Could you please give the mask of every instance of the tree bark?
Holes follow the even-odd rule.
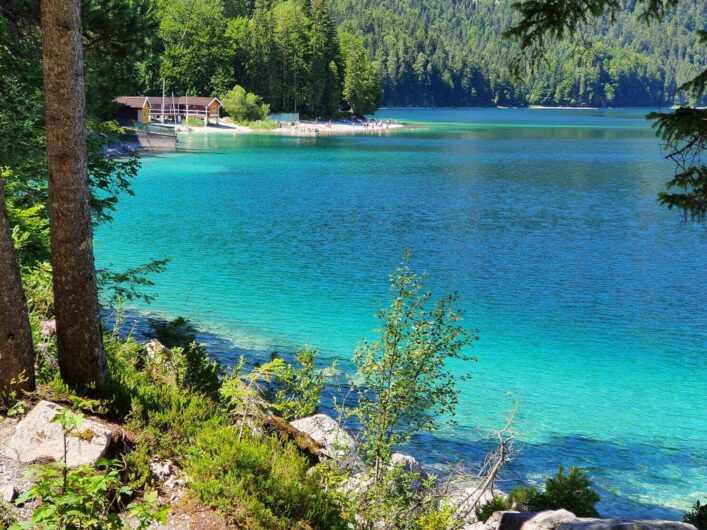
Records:
[[[98,303],[86,155],[85,106],[83,58],[81,35],[80,0],[41,0],[41,9],[46,115],[46,135],[49,181],[49,206],[53,276],[53,285],[60,371],[65,383],[81,389],[95,383],[99,388],[109,381],[98,313]]]
[[[5,200],[2,177],[0,175],[0,390],[33,390],[35,385],[34,370],[34,355],[32,338],[25,297],[22,287],[19,264],[12,237]]]

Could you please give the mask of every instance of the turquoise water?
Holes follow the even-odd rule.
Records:
[[[456,427],[417,439],[409,450],[426,462],[477,458],[485,447],[478,432],[503,422],[505,413],[519,400],[517,424],[524,447],[510,481],[537,481],[561,464],[586,467],[602,494],[601,514],[676,518],[691,501],[707,498],[707,289],[705,263],[707,231],[656,205],[656,193],[674,168],[661,159],[659,145],[641,111],[572,111],[512,109],[390,110],[379,113],[413,124],[405,130],[369,136],[302,138],[255,135],[194,136],[188,145],[198,151],[147,157],[133,187],[137,195],[122,199],[114,223],[97,230],[97,264],[122,269],[163,255],[171,258],[168,270],[157,278],[158,300],[148,309],[167,315],[188,315],[208,332],[216,355],[228,361],[243,351],[265,358],[272,349],[289,350],[304,344],[316,345],[327,358],[349,359],[356,342],[376,328],[374,313],[387,297],[386,275],[398,264],[403,247],[414,250],[413,267],[428,274],[434,293],[458,292],[468,326],[480,330],[472,380],[463,386]]]

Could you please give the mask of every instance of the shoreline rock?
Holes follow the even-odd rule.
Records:
[[[62,461],[64,457],[64,434],[61,424],[51,421],[66,408],[48,401],[39,401],[28,414],[17,423],[5,449],[5,455],[23,464],[45,461]],[[112,433],[108,428],[90,419],[85,419],[77,432],[69,432],[66,437],[66,459],[68,467],[76,467],[82,465],[93,465],[105,455],[112,438]]]

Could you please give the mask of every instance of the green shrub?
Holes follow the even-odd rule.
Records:
[[[400,467],[385,467],[378,480],[373,480],[373,476],[368,476],[363,486],[352,490],[348,497],[350,511],[354,513],[359,524],[356,528],[391,530],[415,530],[459,527],[460,521],[453,506],[441,504],[434,478],[426,479],[419,474]]]
[[[697,528],[697,530],[707,530],[707,504],[701,505],[700,501],[696,501],[690,510],[683,515],[683,521],[687,523],[691,524]]]
[[[474,510],[478,521],[486,522],[494,512],[507,510],[511,508],[511,502],[507,498],[500,496],[495,496],[490,500]]]
[[[406,254],[397,270],[389,276],[392,301],[389,307],[379,311],[380,326],[378,339],[374,341],[361,341],[356,347],[353,358],[357,368],[358,400],[354,412],[361,425],[361,452],[364,459],[375,468],[375,481],[390,459],[393,448],[408,443],[413,436],[422,431],[434,431],[438,426],[440,419],[455,414],[459,394],[458,383],[470,378],[465,368],[449,369],[450,360],[473,361],[466,351],[475,338],[461,326],[462,312],[456,308],[456,298],[452,295],[432,304],[432,294],[425,289],[424,277],[419,277],[408,266],[410,255]]]
[[[221,384],[220,380],[223,374],[219,363],[211,359],[203,346],[197,343],[196,329],[189,320],[179,317],[170,321],[151,319],[148,322],[151,328],[151,335],[169,349],[169,357],[164,359],[157,359],[156,361],[163,364],[180,388],[193,392],[200,393],[213,397],[217,396]]]
[[[75,469],[69,469],[66,463],[66,439],[83,424],[83,416],[79,413],[64,409],[51,420],[61,425],[64,438],[64,460],[34,467],[34,481],[31,488],[16,499],[16,505],[22,505],[29,501],[34,501],[38,503],[29,521],[14,525],[10,528],[42,529],[47,528],[98,530],[111,530],[124,528],[123,522],[118,513],[123,507],[123,500],[133,494],[133,489],[122,483],[119,471],[123,466],[119,460],[107,460],[99,461],[95,468],[90,466],[80,466]],[[124,508],[137,519],[139,529],[147,528],[154,521],[166,521],[166,509],[157,507],[157,492],[145,493],[142,503],[132,502]]]
[[[263,103],[262,98],[256,94],[247,92],[242,86],[236,85],[233,89],[221,97],[221,101],[226,112],[234,121],[239,123],[246,122],[251,122],[259,120],[264,120],[268,117],[270,109],[268,104]]]
[[[577,467],[571,467],[566,475],[564,468],[560,466],[555,477],[548,478],[544,486],[544,490],[528,496],[527,503],[527,509],[531,511],[566,509],[579,517],[598,517],[598,513],[594,506],[600,501],[599,495],[593,490],[587,473]]]
[[[40,502],[29,521],[11,526],[10,529],[35,528],[79,528],[89,530],[124,529],[123,523],[118,513],[122,497],[131,495],[134,491],[129,487],[121,484],[119,472],[120,464],[116,462],[105,462],[98,468],[83,466],[68,471],[63,461],[35,468],[34,476],[35,482],[31,488],[15,501],[20,505],[32,500]],[[157,496],[155,492],[144,495],[143,504],[132,503],[127,506],[128,512],[138,517],[140,524],[138,528],[146,528],[155,520],[165,521],[166,510],[157,508]]]
[[[316,412],[327,377],[334,373],[334,366],[323,369],[316,369],[316,362],[318,351],[309,347],[305,347],[294,354],[296,365],[287,364],[282,372],[277,377],[276,390],[272,403],[273,410],[282,417],[288,420],[310,416]]]
[[[538,494],[538,490],[530,486],[517,486],[511,490],[508,496],[508,504],[510,509],[521,511],[528,511],[531,500]]]
[[[154,482],[153,476],[149,464],[149,449],[147,445],[144,441],[139,441],[133,451],[124,455],[125,469],[124,476],[130,486],[136,490],[144,490],[153,486]]]
[[[309,466],[306,458],[297,452],[294,446],[269,437],[258,438],[246,430],[240,440],[235,429],[218,421],[213,421],[203,427],[190,450],[186,470],[191,478],[191,486],[202,503],[222,511],[232,523],[238,526],[255,530],[289,530],[294,528],[333,529],[347,528],[346,523],[332,495],[324,490],[315,474],[307,473]]]

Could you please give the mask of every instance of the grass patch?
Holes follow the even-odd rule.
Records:
[[[204,127],[204,123],[203,120],[196,118],[190,118],[192,117],[185,119],[185,125],[191,127]]]
[[[267,119],[265,120],[261,120],[245,122],[240,123],[240,124],[248,127],[254,130],[272,130],[277,128],[277,123],[272,120]]]

